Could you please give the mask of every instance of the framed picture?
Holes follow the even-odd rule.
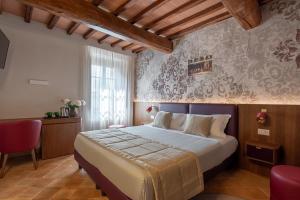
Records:
[[[190,59],[188,61],[188,74],[189,76],[194,75],[201,74],[205,73],[212,72],[212,55],[207,55],[209,56],[202,56],[198,58]]]

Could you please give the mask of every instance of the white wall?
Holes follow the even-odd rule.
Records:
[[[84,41],[80,35],[69,36],[61,29],[48,30],[44,24],[32,22],[30,24],[24,23],[22,18],[3,13],[0,17],[0,28],[10,40],[10,46],[5,69],[0,71],[0,119],[4,119],[38,117],[44,116],[44,113],[48,111],[58,111],[61,104],[60,99],[65,98],[80,98],[81,90],[81,59],[84,45],[96,45],[96,41]],[[45,80],[49,81],[49,86],[29,85],[29,79]],[[107,46],[101,46],[107,49]]]

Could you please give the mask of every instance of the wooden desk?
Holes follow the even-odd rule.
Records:
[[[42,119],[42,123],[41,142],[41,153],[42,159],[48,159],[66,155],[73,154],[74,150],[74,143],[76,135],[81,131],[81,118],[62,118],[58,119]]]

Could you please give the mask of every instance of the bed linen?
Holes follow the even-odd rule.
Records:
[[[96,167],[116,186],[131,199],[154,199],[154,192],[151,177],[139,166],[132,163],[128,160],[116,155],[110,151],[100,146],[82,134],[78,134],[75,141],[75,150],[90,163]],[[192,152],[198,156],[200,165],[203,172],[219,164],[236,150],[237,142],[233,137],[229,136],[224,139],[205,138],[203,137],[185,134],[179,131],[162,129],[146,125],[144,126],[123,128],[122,131],[148,139],[181,149]]]
[[[134,164],[139,166],[146,171],[146,172],[151,178],[156,200],[187,200],[199,193],[203,191],[204,187],[203,180],[203,176],[201,172],[198,158],[194,153],[164,144],[132,134],[125,132],[120,129],[115,129],[113,130],[100,130],[82,133],[81,134],[90,139],[95,143],[121,157],[130,160]]]

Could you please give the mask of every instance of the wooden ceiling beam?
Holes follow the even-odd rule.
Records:
[[[128,4],[133,0],[126,0],[125,2],[121,4],[118,8],[113,11],[112,13],[117,16],[124,11],[125,11],[125,8],[127,4]]]
[[[90,28],[88,31],[87,30],[83,36],[83,38],[87,40],[88,39],[94,34],[98,31],[95,30]]]
[[[146,30],[148,30],[150,29],[156,25],[161,21],[167,18],[172,16],[177,15],[186,11],[189,9],[194,7],[202,3],[207,0],[191,0],[187,2],[173,10],[172,10],[161,16],[149,22],[142,27]]]
[[[140,47],[131,51],[134,53],[138,53],[146,49],[144,48],[146,47]]]
[[[258,1],[256,0],[221,0],[224,5],[224,6],[228,11],[240,24],[245,30],[248,30],[253,28],[256,27],[261,24],[262,19],[261,12]]]
[[[127,50],[136,45],[133,43],[131,43],[127,45],[123,47],[122,46],[122,50]]]
[[[106,35],[102,36],[102,37],[98,39],[98,43],[102,43],[106,38],[111,37],[109,35]]]
[[[113,47],[114,47],[118,44],[124,40],[119,39],[115,41],[110,44],[112,48]]]
[[[0,0],[0,16],[2,14],[3,10],[3,0]]]
[[[261,6],[266,4],[274,0],[259,0],[259,5]]]
[[[93,5],[94,5],[98,7],[104,0],[94,0],[92,1]]]
[[[67,28],[67,33],[68,35],[72,35],[80,25],[80,23],[76,22],[72,22],[68,29]]]
[[[120,5],[117,9],[113,11],[113,14],[117,16],[122,12],[124,11],[127,4],[130,3],[131,0],[127,0],[127,1]],[[103,43],[101,42],[110,36],[108,35],[104,35],[102,38],[98,39],[98,43]]]
[[[96,7],[89,2],[80,0],[17,0],[21,2],[37,8],[45,10],[56,15],[66,17],[71,19],[71,20],[80,22],[86,24],[91,28],[117,38],[131,42],[134,42],[141,45],[164,52],[168,53],[172,52],[173,48],[173,43],[166,38],[161,37],[137,27],[117,17],[112,14],[102,10]]]
[[[222,9],[224,9],[224,7],[222,3],[218,3],[206,9],[192,15],[177,22],[173,24],[171,24],[156,31],[155,33],[159,35],[162,34],[175,27],[180,26],[188,22],[195,20],[195,19],[205,17],[214,13]]]
[[[25,5],[25,9],[24,20],[26,23],[30,23],[32,18],[33,7],[31,6]]]
[[[169,0],[156,0],[156,1],[150,4],[150,5],[143,9],[133,17],[132,18],[128,20],[128,22],[134,24],[140,20],[141,20],[144,15],[151,10],[165,3],[167,3],[165,2]]]
[[[60,17],[55,15],[52,15],[47,25],[48,30],[49,29],[53,29],[54,27],[57,23]]]
[[[185,29],[178,31],[177,32],[172,34],[168,36],[167,37],[173,40],[183,36],[184,35],[194,31],[197,29],[202,28],[209,25],[216,23],[229,18],[232,17],[229,12],[225,12],[225,13],[220,14],[204,21],[200,22]]]

